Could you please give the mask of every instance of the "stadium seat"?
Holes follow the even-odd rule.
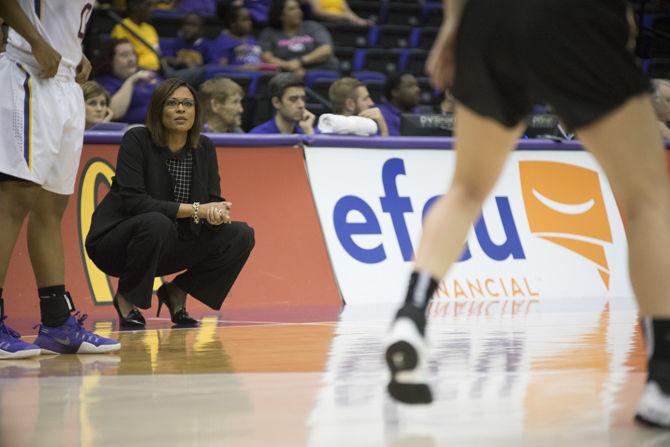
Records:
[[[416,26],[420,24],[421,14],[421,7],[418,2],[411,2],[394,2],[385,4],[385,5],[382,11],[383,23],[390,25],[403,25]]]
[[[305,75],[305,86],[311,87],[318,81],[322,81],[324,80],[332,82],[340,78],[341,77],[339,73],[335,71],[329,70],[308,70]]]
[[[370,28],[347,24],[343,24],[326,24],[326,26],[332,35],[334,46],[343,47],[347,46],[361,48],[368,46],[368,37],[370,32]]]
[[[642,62],[642,68],[649,78],[662,78],[666,79],[670,78],[670,58],[655,58],[653,59],[647,59]]]
[[[428,54],[428,50],[412,49],[410,50],[406,50],[401,54],[399,68],[402,71],[407,71],[417,76],[425,76],[425,65]]]
[[[427,50],[431,48],[433,44],[438,32],[438,28],[414,28],[411,34],[410,39],[410,48],[414,48]]]
[[[376,104],[381,103],[384,95],[384,81],[370,81],[365,83],[367,87],[371,97]]]
[[[205,65],[206,74],[204,78],[209,79],[216,77],[223,77],[230,78],[241,86],[244,90],[247,97],[253,97],[256,93],[259,75],[257,72],[253,72],[243,71],[225,66],[217,65]]]
[[[370,49],[366,50],[357,50],[354,56],[353,68],[358,71],[371,71],[384,73],[388,74],[393,72],[398,69],[401,50],[393,49],[389,50],[383,49]]]
[[[348,3],[350,8],[359,16],[363,18],[371,20],[374,22],[379,23],[381,16],[382,2],[378,1],[366,1],[350,0]]]
[[[425,27],[438,27],[441,25],[443,17],[443,8],[442,3],[424,3],[421,8],[421,25]]]
[[[340,71],[344,74],[350,73],[352,70],[352,63],[354,54],[356,50],[354,47],[343,47],[335,46],[334,49],[335,56],[338,58],[340,65]]]
[[[374,47],[387,49],[390,48],[405,48],[409,47],[410,35],[412,28],[400,25],[382,25],[371,28],[369,46]]]
[[[328,92],[330,87],[335,80],[327,79],[323,78],[315,81],[310,87],[313,91],[323,97],[324,99],[329,100],[329,96]]]

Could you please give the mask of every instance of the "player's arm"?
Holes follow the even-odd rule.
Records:
[[[40,75],[47,78],[53,77],[57,72],[59,64],[61,59],[61,55],[53,49],[39,33],[30,21],[16,0],[3,0],[0,4],[0,15],[8,25],[24,38],[31,46],[32,53],[39,65],[41,70]]]
[[[462,14],[465,4],[467,0],[443,0],[443,23],[450,32],[455,33],[458,27]]]
[[[426,71],[429,75],[432,83],[436,89],[442,90],[452,86],[453,80],[455,59],[454,55],[455,51],[456,36],[459,25],[466,0],[443,0],[443,21],[440,29],[426,63]]]

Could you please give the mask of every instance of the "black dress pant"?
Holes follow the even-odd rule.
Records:
[[[151,212],[129,218],[87,246],[87,252],[92,261],[105,273],[119,278],[118,293],[138,307],[146,309],[150,307],[154,278],[186,270],[173,281],[179,288],[213,309],[219,309],[246,261],[255,243],[253,229],[243,222],[211,226],[203,224],[199,235],[190,240],[179,239],[175,222],[161,213]]]

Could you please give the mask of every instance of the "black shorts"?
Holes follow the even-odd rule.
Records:
[[[651,89],[649,81],[640,71],[628,46],[630,31],[626,15],[626,2],[622,0],[467,0],[459,28],[456,46],[456,69],[453,95],[463,104],[477,113],[494,119],[508,127],[514,126],[530,113],[534,104],[549,103],[565,124],[574,130],[586,126],[619,106],[628,99]]]
[[[32,183],[29,181],[24,179],[0,172],[0,182],[7,182],[11,181],[16,182],[21,182]]]

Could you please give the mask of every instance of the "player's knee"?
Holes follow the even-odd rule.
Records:
[[[454,182],[451,188],[451,192],[457,200],[465,205],[481,206],[488,196],[491,189],[484,185],[478,184],[472,182],[454,181]]]
[[[32,209],[35,202],[35,194],[9,192],[3,191],[0,200],[0,204],[3,210],[3,213],[12,219],[22,221]]]
[[[651,214],[661,213],[666,215],[665,217],[667,220],[670,213],[670,195],[667,187],[659,189],[651,188],[645,192],[641,191],[639,193],[635,193],[618,198],[618,203],[625,218],[631,225],[639,220]]]
[[[51,193],[41,189],[32,205],[31,210],[31,215],[30,219],[40,222],[40,224],[47,225],[51,224],[55,225],[59,225],[67,207],[69,196],[65,195]]]

